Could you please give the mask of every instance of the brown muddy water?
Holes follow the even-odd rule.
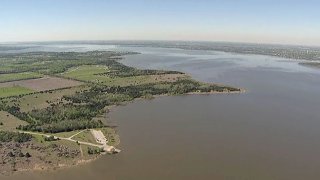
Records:
[[[262,56],[230,54],[226,53],[156,48],[133,48],[120,47],[116,49],[139,51],[142,55],[128,56],[122,63],[140,68],[147,68],[180,70],[188,73],[197,79],[208,82],[216,82],[241,87],[247,90],[246,94],[193,95],[187,96],[163,97],[152,100],[140,100],[115,109],[110,115],[111,121],[119,126],[118,130],[121,137],[121,153],[113,156],[104,156],[95,162],[82,166],[56,171],[25,173],[18,173],[9,177],[0,177],[1,180],[89,180],[151,180],[174,179],[192,180],[196,179],[239,180],[285,180],[320,179],[320,72],[315,69],[299,66],[297,61],[290,61],[278,58]]]

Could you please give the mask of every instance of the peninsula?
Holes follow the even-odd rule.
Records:
[[[120,142],[115,126],[107,123],[106,113],[111,106],[124,104],[138,98],[151,98],[161,95],[201,94],[241,92],[242,89],[214,84],[204,83],[196,81],[186,74],[178,71],[150,70],[143,70],[125,66],[117,61],[128,55],[133,55],[137,53],[126,52],[93,51],[89,52],[43,52],[4,54],[0,54],[0,155],[0,173],[6,174],[18,171],[52,169],[76,165],[92,161],[102,154],[112,154],[120,152],[117,148]]]

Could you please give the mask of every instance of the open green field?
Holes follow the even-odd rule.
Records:
[[[52,135],[65,138],[68,138],[82,131],[80,130],[76,130],[74,131],[67,132],[53,133]]]
[[[2,82],[6,82],[22,80],[30,79],[34,79],[43,77],[43,75],[33,72],[24,72],[22,73],[16,73],[4,74],[0,74],[0,83]]]
[[[82,132],[76,136],[71,139],[73,139],[79,141],[90,142],[88,143],[98,144],[90,131],[91,130],[86,130]]]
[[[20,125],[26,125],[28,124],[24,121],[22,121],[17,118],[9,113],[8,113],[4,111],[0,111],[0,123],[3,125],[0,125],[0,130],[7,131],[11,131],[16,130],[16,126],[17,127]]]
[[[1,66],[0,68],[0,72],[9,72],[14,70],[15,69],[11,67]],[[1,60],[0,62],[1,64]]]
[[[33,92],[35,92],[27,88],[19,86],[13,86],[11,87],[0,87],[0,98],[8,97],[13,96],[17,96],[25,94],[28,94]]]
[[[83,90],[88,89],[88,87],[84,86],[77,86],[79,87],[74,87],[66,89],[57,90],[48,92],[34,94],[23,96],[23,97],[18,99],[18,100],[14,98],[10,98],[6,101],[8,101],[8,105],[12,105],[16,104],[20,107],[20,111],[25,112],[29,112],[33,110],[46,108],[50,106],[50,104],[55,104],[62,103],[60,102],[66,103],[65,101],[61,100],[63,96],[68,95],[72,95]]]
[[[108,140],[108,145],[112,146],[116,146],[120,144],[120,139],[118,134],[117,136],[117,133],[115,129],[107,127],[103,128],[98,128],[95,130],[101,130]],[[72,138],[73,139],[79,141],[88,142],[94,144],[98,144],[96,141],[96,140],[90,131],[91,130],[85,130],[80,133]],[[54,135],[58,135],[60,134],[56,134]],[[77,132],[73,133],[76,134]],[[67,137],[69,137],[72,135],[68,134],[71,135]]]
[[[139,85],[155,83],[166,82],[173,82],[181,78],[187,77],[185,75],[181,74],[166,74],[164,75],[146,75],[127,77],[123,77],[111,78],[105,77],[104,81],[101,82],[105,85],[114,86],[135,86]]]
[[[108,145],[112,146],[116,146],[120,144],[120,138],[115,129],[111,128],[102,128],[100,129],[107,138],[108,140]]]
[[[86,81],[94,81],[99,79],[99,77],[97,74],[108,72],[108,68],[107,66],[95,65],[85,65],[83,66],[75,67],[68,70],[67,72],[61,74],[66,77],[68,77],[74,79]]]
[[[43,145],[49,145],[53,144],[62,145],[73,148],[74,149],[78,149],[79,147],[79,146],[76,142],[65,140],[61,139],[63,140],[51,141],[45,141],[45,137],[41,135],[31,135],[35,138],[33,140],[38,143],[41,143]],[[75,131],[74,133],[76,133]]]
[[[98,148],[86,145],[82,145],[84,144],[80,145],[80,149],[81,148],[83,153],[82,156],[83,154],[82,159],[85,160],[91,160],[95,157],[97,157],[97,155],[93,155],[88,153],[88,149],[98,149]]]
[[[122,77],[110,77],[104,74],[102,74],[110,71],[110,69],[106,66],[97,65],[93,66],[85,65],[86,66],[82,66],[69,69],[68,71],[62,74],[65,78],[66,77],[82,81],[86,81],[105,85],[110,86],[124,86],[137,85],[153,83],[162,82],[175,81],[179,79],[180,78],[184,78],[187,76],[183,74],[175,74],[153,75],[142,75],[138,76]]]

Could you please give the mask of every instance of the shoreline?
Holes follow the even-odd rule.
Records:
[[[0,178],[1,176],[6,177],[13,176],[17,174],[30,173],[36,172],[51,171],[57,171],[65,169],[74,168],[74,167],[83,166],[87,164],[91,163],[99,159],[103,154],[99,154],[101,155],[96,155],[94,158],[85,160],[86,159],[80,159],[71,164],[59,164],[56,166],[45,166],[38,164],[34,164],[36,165],[32,168],[28,169],[17,169],[16,171],[4,172],[0,173]]]
[[[116,107],[128,105],[129,103],[133,103],[139,100],[150,100],[156,98],[162,97],[177,96],[203,95],[227,94],[239,94],[247,92],[245,89],[232,87],[233,86],[223,85],[219,83],[215,83],[201,82],[193,79],[191,75],[181,72],[185,75],[186,79],[187,79],[208,85],[210,85],[220,87],[215,90],[211,89],[213,87],[209,86],[210,89],[198,89],[198,91],[186,93],[183,93],[183,91],[171,91],[177,94],[164,94],[152,95],[151,93],[137,98],[132,97],[126,101],[119,102],[119,104],[115,104],[110,106],[105,106],[103,110],[107,117],[109,117],[109,113],[113,111]],[[74,159],[66,160],[65,162],[59,163],[49,164],[41,162],[43,161],[33,163],[29,168],[18,168],[11,172],[7,171],[0,173],[0,175],[8,174],[8,176],[21,173],[28,173],[38,171],[49,170],[55,171],[55,170],[71,168],[91,163],[98,159],[103,155],[108,153],[100,153],[88,158],[80,157],[75,157]],[[108,126],[107,122],[109,118],[105,118],[105,127],[113,128],[118,126]],[[201,90],[207,91],[209,92],[201,92]],[[60,139],[66,139],[65,137]],[[170,91],[164,91],[167,92],[172,92]],[[46,78],[44,77],[39,79]]]
[[[169,94],[156,95],[150,96],[150,98],[147,97],[143,98],[136,98],[130,101],[124,102],[118,105],[114,105],[108,106],[106,108],[107,114],[108,114],[114,110],[116,108],[123,106],[125,106],[130,103],[134,103],[135,101],[146,100],[150,100],[163,97],[168,97],[173,96],[171,97],[178,96],[185,96],[198,95],[202,96],[203,95],[212,95],[229,94],[240,94],[247,93],[247,90],[241,88],[240,91],[234,91],[226,92],[228,91],[220,92],[216,91],[210,92],[192,92],[183,94],[179,94],[175,95]]]
[[[39,165],[35,164],[36,165],[32,168],[28,169],[17,169],[17,171],[0,173],[0,175],[7,176],[11,176],[15,174],[24,173],[28,173],[35,172],[40,171],[38,172],[50,170],[48,171],[54,171],[64,169],[73,168],[79,166],[85,165],[93,162],[97,160],[103,156],[104,155],[106,155],[106,153],[104,154],[100,154],[91,159],[80,159],[71,164],[59,164],[56,166],[45,166],[38,164]],[[179,96],[201,95],[205,95],[226,94],[241,94],[246,92],[246,90],[242,89],[239,90],[241,91],[233,91],[229,92],[229,91],[220,92],[216,91],[208,92],[195,92],[187,93],[179,95],[165,94],[159,95],[155,95],[150,98],[137,98],[131,101],[126,102],[122,103],[122,104],[109,106],[105,107],[105,108],[107,115],[113,111],[117,108],[121,106],[125,106],[136,101],[145,100],[149,100],[162,97]]]

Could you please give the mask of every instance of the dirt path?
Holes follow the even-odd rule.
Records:
[[[79,148],[80,150],[81,156],[83,159],[84,156],[81,144],[80,144]]]
[[[71,139],[76,136],[85,131],[87,130],[83,130],[69,137],[69,139]]]
[[[87,142],[79,141],[68,138],[67,138],[56,136],[53,137],[57,139],[71,141],[77,143],[91,146],[101,148],[105,147],[103,145],[99,145]],[[31,132],[23,131],[19,131],[19,133],[22,133],[34,135],[38,135],[48,137],[53,136],[51,135],[40,133]]]

